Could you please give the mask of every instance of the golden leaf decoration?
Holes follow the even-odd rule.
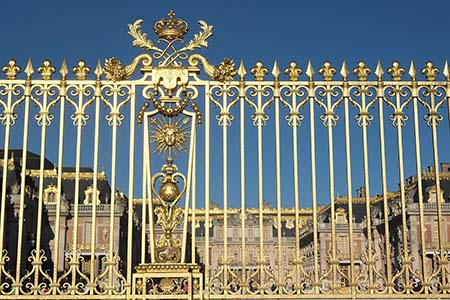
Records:
[[[144,20],[140,19],[136,21],[132,24],[128,24],[129,30],[128,34],[132,36],[135,39],[132,44],[135,47],[139,47],[145,50],[152,50],[160,52],[162,52],[161,48],[156,47],[152,41],[147,39],[147,34],[142,31],[141,28],[141,24]]]
[[[212,37],[212,32],[213,26],[209,25],[205,22],[200,20],[198,23],[199,23],[202,30],[203,31],[197,34],[194,34],[194,39],[188,42],[184,48],[185,49],[179,50],[181,51],[188,50],[192,51],[196,48],[201,48],[202,46],[206,48],[208,47],[208,42],[206,41],[211,35]]]

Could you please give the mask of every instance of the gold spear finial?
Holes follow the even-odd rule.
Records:
[[[450,81],[450,70],[448,62],[448,60],[446,60],[444,66],[443,73],[446,78],[447,81]]]
[[[103,70],[100,59],[98,59],[98,62],[94,72],[95,76],[96,74],[96,79],[99,80],[100,80],[103,73]]]
[[[247,73],[247,72],[244,65],[243,61],[241,60],[239,68],[238,73],[239,76],[241,81],[243,81],[245,76]]]
[[[413,60],[411,60],[410,68],[409,69],[408,74],[411,78],[412,81],[415,81],[416,79],[417,71]]]
[[[32,75],[34,72],[32,64],[32,61],[30,57],[28,61],[25,69],[24,72],[26,75],[26,79],[29,80],[30,80]]]
[[[66,78],[68,74],[69,70],[68,72],[67,62],[66,64],[66,59],[64,59],[61,66],[59,73],[61,74],[62,80],[66,80]]]
[[[382,81],[382,77],[384,73],[384,71],[382,67],[381,62],[382,61],[378,60],[376,70],[375,69],[375,74],[377,77],[378,81]]]
[[[315,72],[312,65],[311,60],[309,60],[308,63],[307,68],[305,73],[308,77],[308,78],[311,82],[313,79],[313,75],[314,77]]]
[[[346,81],[348,77],[349,73],[349,72],[345,59],[342,64],[341,71],[340,69],[340,74],[342,77],[344,81]]]
[[[274,80],[277,81],[279,80],[280,71],[277,60],[275,60],[274,65],[272,71],[272,75],[274,76]]]

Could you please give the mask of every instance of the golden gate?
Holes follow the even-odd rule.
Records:
[[[73,80],[64,61],[58,71],[48,59],[35,69],[30,60],[23,71],[24,79],[18,78],[22,69],[11,59],[3,69],[7,79],[0,79],[0,97],[3,151],[0,227],[0,299],[217,299],[256,298],[279,299],[320,297],[325,298],[441,298],[450,293],[450,199],[450,174],[447,163],[448,127],[442,126],[445,115],[450,114],[450,71],[447,61],[442,71],[444,80],[439,80],[440,72],[431,61],[417,71],[413,62],[407,71],[396,61],[384,71],[380,61],[373,71],[362,61],[350,70],[345,61],[338,70],[327,61],[315,72],[311,61],[303,71],[294,60],[284,69],[276,61],[270,71],[261,61],[249,69],[226,58],[215,66],[195,50],[207,46],[213,27],[199,20],[200,30],[187,44],[182,41],[190,26],[170,12],[169,17],[159,20],[153,27],[161,43],[153,43],[141,29],[142,19],[128,26],[135,46],[147,51],[125,64],[115,57],[98,63],[90,80],[91,70],[82,59],[72,70]],[[354,195],[355,181],[364,186]],[[69,156],[75,160],[73,168],[69,168]],[[106,170],[98,171],[106,160]],[[339,196],[337,190],[343,190],[347,195]],[[426,160],[431,166],[424,170]]]

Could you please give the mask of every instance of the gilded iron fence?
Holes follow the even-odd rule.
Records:
[[[0,299],[73,299],[84,298],[139,299],[308,298],[314,296],[329,298],[439,298],[449,294],[450,204],[450,164],[444,163],[448,158],[448,127],[442,125],[450,113],[450,73],[447,61],[442,71],[443,81],[432,61],[420,70],[426,80],[420,80],[413,62],[407,72],[398,62],[393,62],[385,74],[380,62],[373,73],[362,60],[351,72],[344,62],[339,72],[329,61],[322,64],[317,76],[310,61],[304,71],[293,61],[284,70],[275,62],[271,72],[259,61],[250,70],[252,81],[242,61],[238,68],[229,58],[215,66],[193,50],[206,46],[213,27],[200,20],[201,31],[187,44],[180,44],[189,26],[171,12],[168,17],[155,23],[154,30],[166,47],[161,49],[142,32],[140,19],[129,26],[134,45],[151,52],[139,55],[127,66],[114,57],[95,67],[95,79],[89,79],[90,68],[81,60],[72,70],[76,77],[70,80],[68,66],[63,62],[57,79],[53,79],[56,69],[48,59],[37,69],[38,79],[30,60],[24,70],[25,79],[16,78],[22,69],[11,59],[3,69],[7,79],[0,80],[0,95],[3,147],[0,229]],[[140,65],[141,76],[134,74]],[[203,80],[202,69],[209,78]]]

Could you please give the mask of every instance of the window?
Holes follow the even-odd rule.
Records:
[[[44,203],[48,204],[52,204],[57,202],[57,193],[58,191],[55,185],[54,184],[50,184],[44,191]]]
[[[85,200],[84,198],[83,204],[88,205],[88,204],[92,204],[92,202],[94,195],[94,190],[92,186],[89,186],[85,191]],[[97,196],[96,205],[99,205],[100,203],[100,192],[97,188]]]
[[[337,209],[336,212],[335,216],[336,224],[347,224],[348,222],[347,218],[347,214],[344,208],[341,207]]]
[[[92,223],[90,222],[86,222],[85,225],[85,235],[84,233],[85,239],[84,237],[85,243],[86,245],[90,245],[91,241],[92,227]]]
[[[347,255],[348,253],[348,244],[347,237],[344,233],[344,235],[340,234],[338,238],[338,249],[341,253],[343,255]]]
[[[436,202],[437,189],[435,185],[431,187],[430,186],[427,190],[428,196],[428,203],[436,203],[437,201]],[[439,202],[443,202],[444,197],[444,191],[441,187],[440,192]]]

